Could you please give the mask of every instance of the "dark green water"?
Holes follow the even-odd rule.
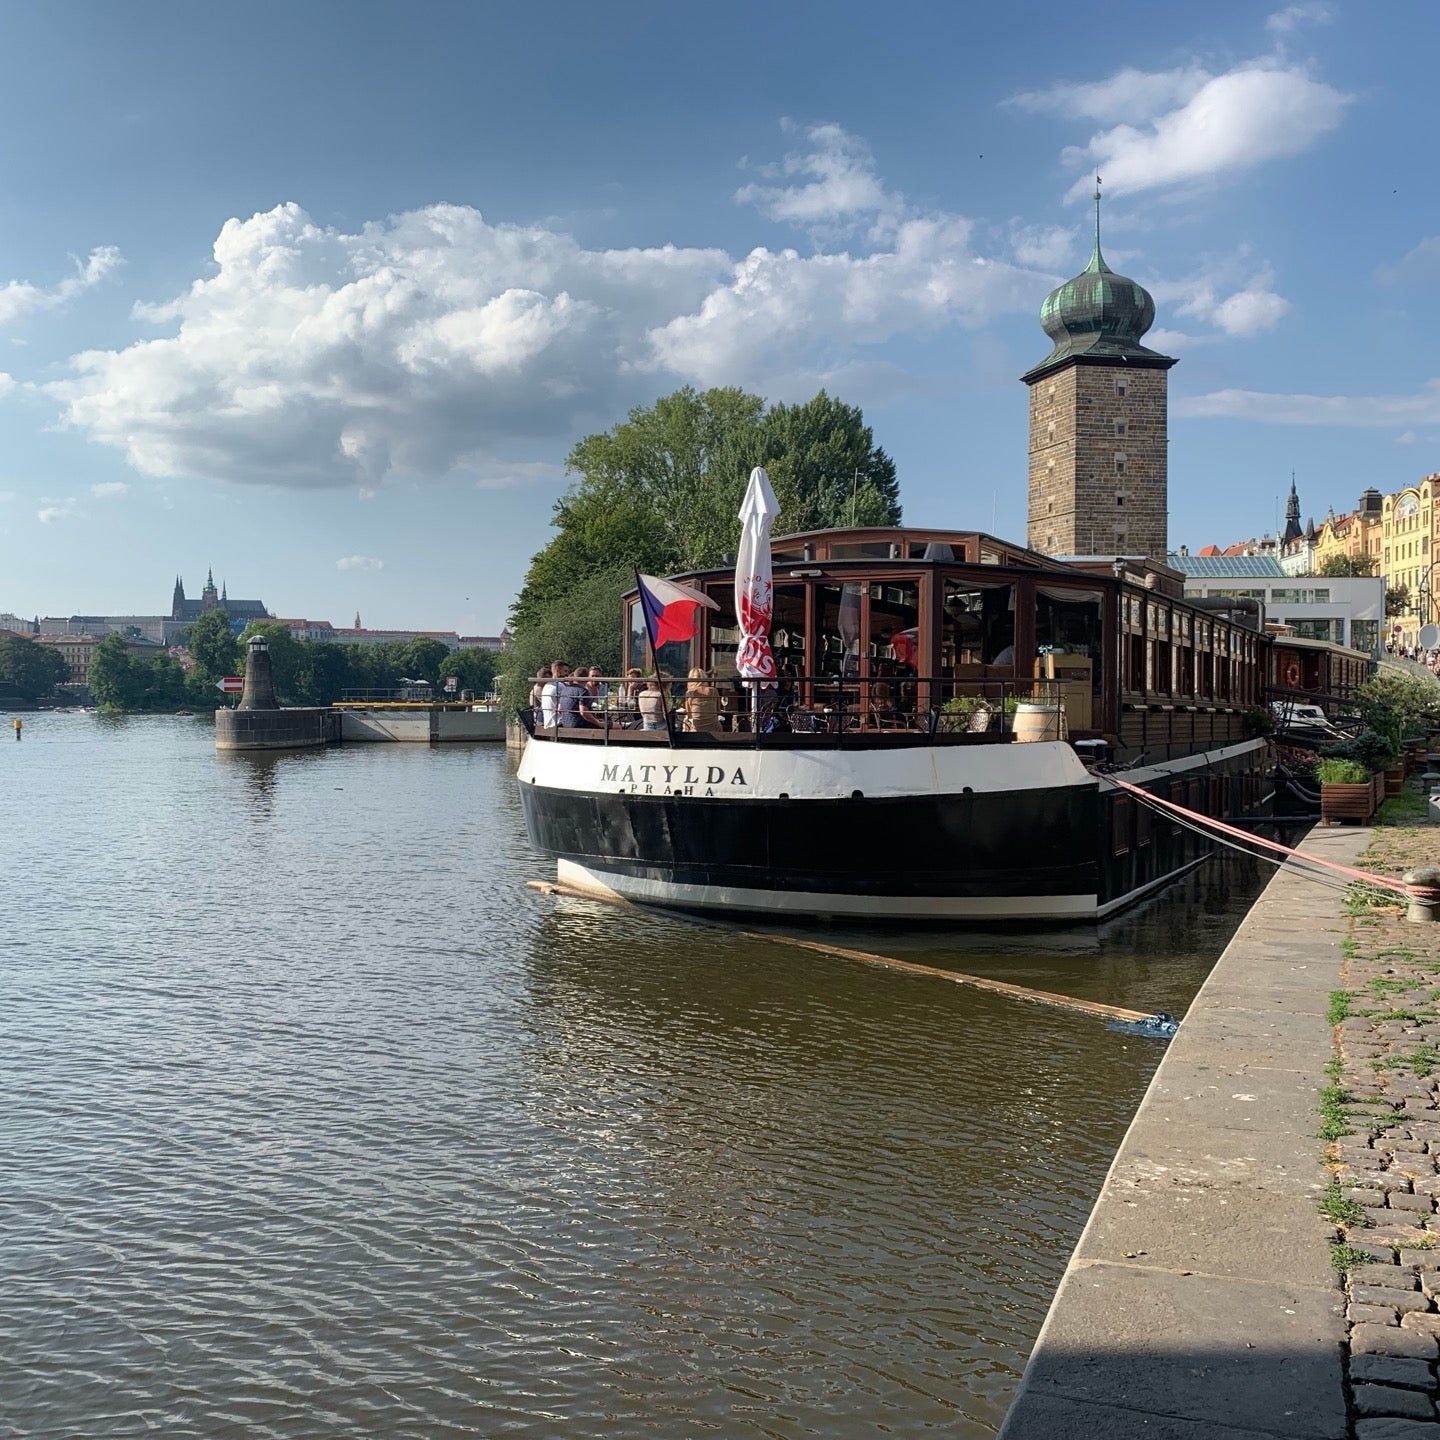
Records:
[[[372,746],[272,757],[218,756],[202,721],[37,715],[0,760],[0,1434],[37,1437],[568,1436],[985,1436],[994,1431],[1108,1163],[1162,1050],[1090,1019],[874,970],[658,915],[542,898],[523,888],[548,867],[528,849],[507,758],[499,748]],[[1128,1005],[1182,1011],[1263,877],[1216,861],[1138,916],[1095,934],[1031,938],[845,931],[841,942]]]

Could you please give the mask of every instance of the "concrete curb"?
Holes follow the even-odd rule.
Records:
[[[1328,1255],[1335,1228],[1320,1218],[1315,1207],[1329,1179],[1319,1138],[1318,1093],[1334,1046],[1326,1015],[1330,991],[1338,986],[1346,924],[1342,896],[1287,866],[1273,878],[1210,973],[1142,1099],[1057,1291],[999,1440],[1056,1440],[1056,1436],[1127,1437],[1139,1434],[1187,1440],[1279,1436],[1308,1440],[1343,1440],[1348,1433],[1342,1347],[1345,1340],[1344,1296]],[[1315,830],[1304,843],[1308,851],[1351,865],[1369,842],[1369,829]]]

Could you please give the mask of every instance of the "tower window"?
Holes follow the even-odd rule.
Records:
[[[1116,496],[1116,503],[1117,507],[1123,507],[1125,503],[1125,496]]]
[[[1125,473],[1126,463],[1126,456],[1124,452],[1117,452],[1114,457],[1114,467],[1116,475]]]
[[[1117,377],[1115,381],[1115,392],[1118,397],[1125,397],[1127,390],[1127,380],[1123,377]]]
[[[1056,429],[1055,421],[1050,421],[1047,426],[1047,440],[1054,441]]]
[[[1127,431],[1127,422],[1124,420],[1116,420],[1114,423],[1114,432],[1117,437],[1122,437],[1126,435]]]

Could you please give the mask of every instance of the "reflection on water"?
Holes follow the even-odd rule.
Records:
[[[203,722],[38,715],[0,759],[6,834],[19,836],[0,884],[5,1167],[0,1168],[0,1348],[6,1423],[19,1435],[314,1436],[754,1436],[988,1435],[995,1427],[1104,1170],[1161,1050],[1083,1017],[892,974],[668,916],[535,896],[523,884],[546,868],[527,848],[506,757],[497,748],[378,746],[266,756],[218,756]],[[1255,877],[1217,864],[1186,881],[1187,906],[1167,899],[1098,933],[981,937],[883,931],[841,942],[1134,1006],[1182,1011],[1235,920]]]

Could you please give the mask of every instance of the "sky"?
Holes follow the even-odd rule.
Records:
[[[1026,394],[1017,377],[1050,350],[1036,315],[1046,292],[1089,259],[1094,175],[1102,176],[1106,260],[1153,291],[1158,317],[1147,343],[1170,354],[1170,543],[1225,543],[1273,528],[1293,471],[1306,515],[1349,509],[1367,485],[1390,491],[1440,468],[1440,368],[1432,322],[1440,292],[1440,204],[1432,98],[1440,13],[1431,3],[1107,4],[617,4],[29,3],[0,2],[0,610],[26,614],[167,612],[175,574],[197,595],[207,572],[283,616],[494,634],[548,528],[574,442],[679,386],[739,385],[779,401],[827,390],[859,406],[897,464],[907,521],[1025,536]]]

